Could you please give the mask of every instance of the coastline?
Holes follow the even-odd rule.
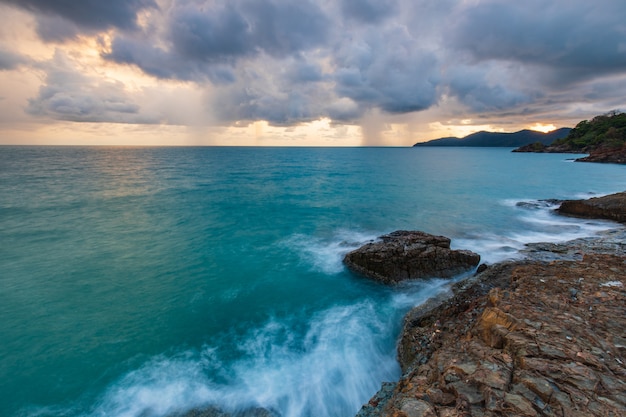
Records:
[[[523,259],[497,263],[452,286],[451,294],[430,300],[406,313],[398,346],[398,358],[403,371],[399,382],[384,383],[381,389],[358,413],[356,417],[393,416],[398,417],[459,416],[547,416],[576,415],[585,416],[624,415],[626,411],[626,317],[624,313],[626,304],[626,226],[617,226],[596,236],[560,243],[530,243],[521,251]]]

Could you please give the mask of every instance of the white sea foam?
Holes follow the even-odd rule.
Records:
[[[404,311],[446,290],[451,280],[434,279],[406,283],[389,292],[390,296],[376,301],[369,299],[349,305],[335,306],[305,318],[299,317],[273,318],[260,327],[251,330],[237,341],[235,359],[207,345],[199,352],[189,350],[176,355],[155,357],[139,369],[131,372],[110,387],[87,417],[117,416],[122,417],[164,416],[196,408],[215,407],[228,412],[235,412],[258,407],[267,408],[282,417],[319,417],[352,416],[379,388],[381,382],[397,380],[400,372],[395,356],[395,339]]]
[[[480,254],[482,262],[493,263],[508,259],[516,259],[522,256],[519,251],[528,243],[541,242],[557,243],[595,235],[599,233],[616,227],[615,223],[608,221],[582,219],[558,215],[554,211],[558,204],[543,200],[520,200],[506,199],[501,204],[514,209],[513,215],[527,226],[517,231],[511,231],[502,235],[493,232],[453,239],[453,247],[470,249]]]
[[[406,310],[414,306],[424,303],[430,298],[434,297],[443,292],[450,291],[450,284],[462,278],[463,274],[453,279],[440,279],[420,280],[410,281],[400,284],[397,291],[392,294],[392,305],[399,310]]]
[[[537,210],[533,210],[531,214],[526,210],[520,210],[519,218],[530,226],[528,232],[515,234],[515,238],[525,243],[536,242],[554,242],[574,239],[593,235],[601,231],[607,230],[615,227],[615,223],[608,221],[581,219],[563,216],[554,213],[553,209],[556,205],[547,205]]]
[[[343,257],[349,252],[357,248],[365,243],[376,239],[377,235],[364,233],[356,231],[341,229],[328,238],[319,237],[315,237],[302,234],[295,234],[281,243],[297,253],[303,263],[308,264],[310,269],[330,275],[340,273],[344,268],[342,262]]]
[[[471,236],[464,238],[453,239],[451,247],[455,249],[469,249],[477,253],[481,256],[481,262],[493,263],[507,259],[514,259],[520,257],[519,250],[523,248],[523,243],[509,237],[492,234],[486,234],[479,236]]]
[[[142,368],[128,374],[108,391],[92,413],[87,414],[91,417],[115,416],[120,417],[158,416],[166,416],[182,408],[195,407],[215,399],[216,395],[204,373],[203,360],[194,360],[194,355],[188,352],[172,358],[156,357]]]
[[[334,307],[313,315],[304,333],[296,331],[299,318],[273,319],[260,328],[251,331],[238,342],[239,358],[234,360],[222,359],[214,348],[206,347],[200,353],[189,351],[171,357],[159,356],[148,362],[141,368],[128,374],[108,390],[88,417],[117,416],[121,417],[164,416],[179,411],[213,406],[231,412],[260,407],[272,410],[282,417],[322,417],[354,415],[358,410],[378,389],[382,381],[398,379],[399,368],[395,358],[392,329],[397,328],[399,317],[395,308],[397,300],[382,304],[366,301],[351,305]],[[431,291],[440,284],[431,284]]]

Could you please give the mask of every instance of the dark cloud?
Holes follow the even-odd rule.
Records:
[[[514,108],[531,103],[542,95],[541,89],[534,84],[526,85],[522,76],[513,69],[492,63],[486,63],[480,66],[463,64],[459,63],[447,70],[442,81],[442,87],[447,95],[456,97],[473,112],[488,112]]]
[[[124,89],[124,85],[119,82],[103,80],[88,76],[78,71],[66,55],[58,51],[50,62],[38,64],[40,68],[46,72],[45,84],[40,87],[37,97],[30,99],[26,110],[29,114],[40,117],[44,116],[59,120],[82,122],[146,123],[154,123],[158,120],[140,115],[139,108],[128,96]]]
[[[115,37],[112,43],[110,52],[104,55],[106,59],[120,63],[136,66],[147,74],[163,79],[174,79],[178,80],[203,82],[208,80],[216,85],[234,83],[234,75],[232,65],[227,62],[207,62],[200,60],[190,60],[176,53],[144,41],[125,37]]]
[[[396,12],[398,5],[396,0],[341,0],[341,9],[343,14],[346,18],[368,23],[378,23]]]
[[[454,48],[468,53],[479,62],[491,60],[513,61],[523,65],[547,66],[559,72],[559,82],[569,80],[574,81],[590,76],[626,70],[626,28],[624,24],[626,13],[626,2],[609,0],[590,2],[577,0],[547,3],[539,0],[516,2],[494,0],[481,2],[474,6],[465,8],[458,14],[459,20],[451,29],[450,41]]]
[[[137,28],[137,13],[143,9],[157,7],[155,0],[81,0],[77,1],[69,0],[0,0],[0,2],[16,6],[37,13],[40,17],[38,21],[38,33],[45,40],[52,40],[56,41],[75,36],[80,30],[92,33],[113,27],[128,30]],[[64,26],[59,22],[58,18],[71,22],[73,27]]]
[[[168,23],[170,40],[172,45],[171,53],[193,61],[211,61],[228,60],[233,58],[250,54],[254,52],[252,29],[247,21],[232,3],[203,8],[201,4],[189,3],[174,7]]]
[[[417,46],[415,41],[405,29],[395,26],[386,29],[362,35],[359,40],[343,40],[341,47],[322,57],[298,55],[294,58],[277,61],[271,56],[255,57],[253,68],[237,72],[234,84],[220,89],[212,106],[220,119],[229,122],[240,120],[249,121],[263,119],[278,125],[294,124],[325,116],[340,121],[355,121],[369,110],[377,108],[389,113],[404,113],[426,109],[437,101],[438,61],[434,54]],[[326,73],[316,61],[332,61],[332,69],[328,68]]]
[[[235,65],[239,59],[266,53],[277,58],[300,54],[311,48],[324,45],[331,30],[330,20],[316,4],[310,1],[293,2],[288,0],[236,0],[229,2],[203,2],[181,1],[174,3],[166,17],[164,41],[165,47],[152,46],[147,36],[139,40],[135,37],[121,36],[116,37],[106,58],[113,61],[136,65],[147,73],[162,78],[189,80],[209,80],[220,82],[228,81],[228,76],[224,77],[224,67]],[[211,69],[214,64],[222,68],[216,76]]]
[[[347,97],[359,103],[364,109],[376,107],[390,113],[404,113],[426,109],[436,102],[436,89],[438,82],[438,60],[434,53],[420,47],[417,41],[410,36],[407,31],[400,27],[392,27],[388,30],[368,34],[358,41],[347,43],[334,55],[338,66],[335,74],[337,94],[342,97]]]
[[[311,111],[311,101],[298,91],[293,91],[283,94],[267,94],[249,89],[229,90],[227,95],[220,94],[214,104],[217,115],[221,120],[233,122],[238,121],[266,120],[273,125],[285,126],[313,120],[320,115]]]
[[[58,15],[42,15],[37,18],[37,34],[43,39],[50,42],[63,42],[68,39],[74,38],[84,31],[77,24]]]
[[[236,73],[237,82],[217,89],[210,104],[219,119],[226,122],[264,120],[274,125],[291,125],[313,120],[323,116],[327,116],[330,110],[325,109],[336,99],[333,94],[331,80],[326,80],[319,68],[308,63],[302,58],[289,57],[278,61],[267,55],[255,59],[255,66],[242,66]]]
[[[291,83],[310,83],[323,81],[324,77],[321,67],[317,64],[313,62],[309,62],[305,60],[298,60],[295,64],[289,67],[285,72],[285,76]]]
[[[8,70],[12,70],[17,68],[22,65],[27,64],[32,61],[28,58],[23,56],[4,49],[0,49],[0,71]]]
[[[576,0],[545,3],[539,0],[530,0],[526,2],[512,2],[501,0],[486,0],[466,4],[453,10],[448,19],[442,45],[447,64],[441,90],[466,106],[469,111],[485,116],[492,115],[536,114],[561,110],[575,102],[590,103],[588,91],[593,84],[602,82],[603,78],[626,73],[626,28],[621,17],[626,15],[626,3],[603,0],[592,3]]]
[[[325,46],[333,29],[333,23],[321,8],[321,5],[309,0],[301,0],[296,2],[288,0],[248,0],[242,3],[243,12],[250,22],[255,46],[274,56],[282,57],[288,54],[295,54],[317,46]]]
[[[361,109],[357,103],[350,99],[346,98],[340,98],[330,103],[326,106],[324,115],[335,121],[353,123],[357,122],[363,114],[363,109]]]

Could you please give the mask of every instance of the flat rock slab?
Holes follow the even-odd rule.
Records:
[[[369,243],[347,254],[344,259],[346,266],[355,272],[386,284],[393,284],[406,280],[424,278],[450,278],[472,269],[477,266],[480,261],[480,255],[467,250],[450,250],[450,241],[447,237],[433,235],[419,231],[396,231],[380,237],[380,241]]]
[[[565,200],[557,211],[561,214],[586,218],[594,218],[611,220],[623,223],[626,223],[626,192],[622,192],[601,197],[586,199],[588,200]]]

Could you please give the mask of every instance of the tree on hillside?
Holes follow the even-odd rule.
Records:
[[[596,149],[609,149],[620,148],[626,144],[626,114],[617,110],[613,110],[605,114],[597,116],[590,121],[584,120],[577,124],[575,128],[571,130],[568,136],[562,139],[555,141],[553,145],[561,146],[565,145],[570,147],[573,150],[578,150],[582,152],[587,152]]]

